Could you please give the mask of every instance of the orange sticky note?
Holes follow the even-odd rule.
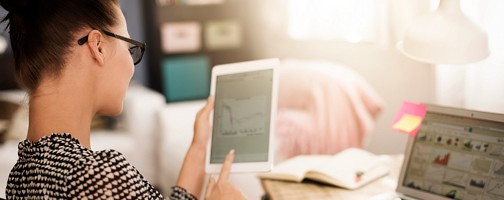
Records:
[[[410,133],[411,132],[415,129],[421,124],[422,120],[420,117],[408,114],[404,114],[402,118],[396,123],[393,126],[393,128],[406,132]]]
[[[402,105],[399,111],[392,124],[392,128],[411,135],[415,136],[418,131],[426,112],[426,104],[418,104],[406,101]]]

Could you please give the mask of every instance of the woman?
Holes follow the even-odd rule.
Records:
[[[113,150],[92,151],[90,144],[90,127],[93,116],[99,114],[112,116],[121,113],[125,93],[134,72],[134,64],[140,63],[145,48],[145,44],[129,39],[125,20],[117,0],[0,0],[0,5],[10,13],[1,22],[8,22],[12,46],[15,58],[17,80],[29,94],[29,126],[27,139],[19,143],[18,161],[11,171],[6,188],[6,196],[10,199],[68,198],[75,199],[162,199],[161,194],[141,176],[137,170],[118,152]],[[179,178],[170,199],[195,199],[201,195],[204,179],[204,157],[210,132],[208,117],[214,105],[211,97],[207,104],[197,115],[194,137],[185,159]],[[226,181],[233,158],[233,150],[227,158],[218,181],[210,180],[206,195],[206,199],[239,199],[243,198],[240,192]]]

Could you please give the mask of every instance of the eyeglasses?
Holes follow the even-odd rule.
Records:
[[[139,64],[142,59],[145,50],[146,44],[135,40],[118,35],[114,33],[102,30],[101,32],[102,32],[106,35],[125,41],[131,44],[130,48],[129,46],[129,51],[132,57],[135,66],[138,62]],[[88,40],[88,36],[84,36],[84,37],[78,40],[78,45],[82,45],[89,41]]]

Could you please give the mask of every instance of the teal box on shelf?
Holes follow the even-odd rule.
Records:
[[[162,62],[163,92],[168,102],[201,99],[207,98],[209,94],[210,84],[210,70],[208,57],[204,56],[183,56],[181,57],[173,57],[165,58]]]

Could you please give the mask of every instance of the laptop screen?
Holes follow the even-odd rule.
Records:
[[[406,170],[401,184],[404,187],[453,199],[504,199],[504,122],[499,122],[460,116],[431,112],[427,112],[419,131],[414,140],[411,149]]]

